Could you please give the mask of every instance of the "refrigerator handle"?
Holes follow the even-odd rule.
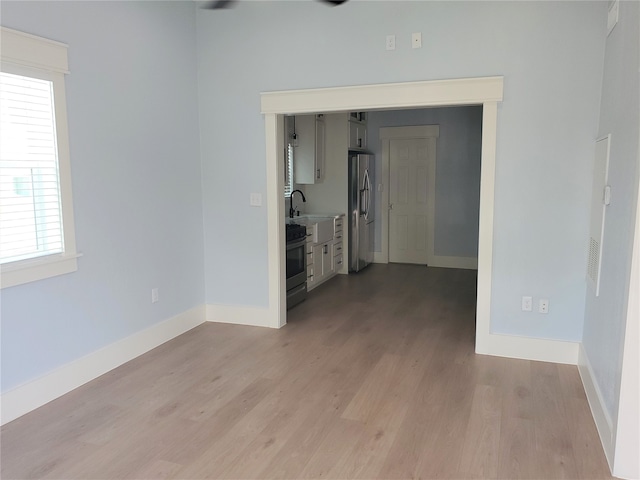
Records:
[[[365,205],[366,205],[364,213],[365,220],[369,220],[370,198],[370,182],[369,173],[368,169],[365,170],[364,179],[363,192],[364,192],[366,200]]]

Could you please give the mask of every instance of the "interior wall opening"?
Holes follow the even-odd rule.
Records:
[[[320,111],[345,112],[470,105],[482,105],[482,149],[479,226],[478,237],[478,279],[476,317],[476,353],[489,353],[493,350],[511,347],[514,341],[510,339],[494,338],[490,330],[493,239],[494,195],[498,102],[503,101],[503,77],[479,77],[473,78],[327,88],[263,93],[261,97],[261,107],[265,120],[265,137],[266,141],[268,242],[269,263],[268,269],[269,304],[267,321],[269,326],[279,328],[286,324],[285,248],[283,219],[285,215],[283,188],[284,179],[282,174],[284,115],[313,113]]]
[[[374,159],[373,200],[375,218],[374,263],[394,262],[394,257],[388,258],[390,227],[398,222],[388,220],[395,213],[390,209],[389,151],[385,151],[385,140],[381,135],[382,131],[418,126],[438,126],[442,132],[441,138],[434,138],[435,159],[433,185],[435,203],[428,233],[434,254],[427,261],[405,262],[395,259],[399,263],[416,263],[434,267],[477,269],[479,211],[480,207],[480,165],[482,145],[482,105],[418,107],[393,110],[371,110],[357,113],[366,118],[366,146],[363,150],[372,154]],[[280,170],[285,182],[284,212],[302,216],[326,213],[348,213],[346,204],[347,162],[347,112],[319,112],[305,113],[304,117],[322,116],[326,127],[326,169],[322,183],[313,184],[297,183],[292,168],[293,152],[302,139],[296,133],[296,115],[283,116],[283,131],[278,133],[284,142]],[[343,267],[335,266],[338,274],[348,274],[348,264]],[[417,143],[419,149],[421,139],[411,137],[408,142]],[[300,190],[302,195],[294,194],[292,203],[291,191]],[[345,244],[345,258],[349,250]],[[294,218],[291,223],[301,221]],[[409,136],[414,137],[409,128]],[[415,196],[421,193],[411,192]]]

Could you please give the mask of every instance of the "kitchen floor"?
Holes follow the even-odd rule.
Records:
[[[289,324],[281,330],[206,323],[49,404],[4,426],[1,431],[1,478],[399,478],[585,478],[611,479],[576,367],[474,355],[476,272],[401,265],[372,265],[357,275],[339,276],[313,291],[305,302],[289,312]]]

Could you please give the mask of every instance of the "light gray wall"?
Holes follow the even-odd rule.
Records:
[[[55,368],[204,302],[201,183],[197,120],[195,6],[189,2],[2,2],[2,25],[69,44],[70,73],[66,81],[75,221],[78,250],[81,254],[78,272],[1,290],[2,348],[2,392],[35,378]],[[150,290],[159,287],[160,301],[151,305]]]
[[[505,75],[504,101],[499,105],[498,120],[491,331],[498,333],[577,341],[582,338],[591,162],[597,127],[606,23],[607,2],[350,2],[333,9],[319,2],[240,2],[233,10],[197,12],[199,80],[204,195],[206,300],[211,303],[267,306],[266,208],[250,208],[248,200],[250,191],[266,192],[264,120],[260,112],[260,92],[293,89],[498,75]],[[520,298],[525,294],[550,299],[550,311],[548,315],[520,312]],[[423,49],[410,49],[409,41],[412,32],[423,32]],[[394,33],[397,37],[397,50],[385,51],[385,36]]]
[[[638,160],[640,118],[639,78],[640,46],[640,4],[636,2],[620,2],[619,22],[606,41],[606,48],[600,117],[599,136],[611,133],[609,177],[612,193],[612,201],[606,212],[601,269],[600,296],[595,298],[590,288],[587,292],[583,344],[608,411],[615,424],[617,414],[627,301],[637,196],[639,167]]]
[[[2,2],[2,25],[68,43],[71,74],[67,80],[72,171],[78,247],[82,254],[79,272],[2,291],[2,392],[205,301],[212,303],[266,306],[267,300],[266,208],[249,207],[249,192],[266,193],[264,120],[260,113],[260,91],[496,75],[505,76],[505,99],[499,105],[491,331],[568,340],[581,340],[585,292],[584,271],[593,144],[597,129],[607,2],[350,2],[334,9],[317,2],[240,2],[236,8],[220,11],[199,10],[192,2]],[[520,313],[520,296],[525,294],[551,299],[549,315]],[[409,49],[410,33],[423,32],[423,49]],[[383,48],[386,34],[397,34],[397,50],[389,52]],[[160,303],[150,305],[150,288],[160,288]]]
[[[421,109],[398,111],[370,112],[368,122],[369,148],[376,154],[376,176],[381,183],[381,171],[382,155],[378,129],[382,127],[395,127],[417,125],[440,125],[439,136],[437,141],[435,226],[434,237],[434,246],[435,256],[477,257],[480,184],[480,165],[482,141],[482,106],[468,107]],[[380,195],[375,196],[376,213],[376,226],[375,251],[381,251],[381,212]]]

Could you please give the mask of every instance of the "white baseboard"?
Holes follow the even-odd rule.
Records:
[[[613,431],[613,423],[606,409],[602,394],[595,378],[589,359],[582,343],[580,343],[579,350],[578,368],[591,411],[593,417],[595,422],[606,457],[611,471],[613,471],[614,450]]]
[[[465,269],[469,269],[478,270],[478,261],[477,257],[465,257],[443,256],[437,256],[437,255],[433,257],[433,261],[428,265],[431,267],[452,268]]]
[[[111,344],[65,365],[41,377],[5,392],[1,397],[1,424],[3,425],[57,398],[168,341],[197,326],[204,322],[204,309],[201,305]]]
[[[271,324],[269,314],[269,309],[266,307],[252,307],[232,305],[211,304],[207,304],[206,309],[206,321],[221,323],[228,323],[242,325],[278,328]]]
[[[433,259],[428,266],[432,267],[449,268],[469,269],[478,270],[478,261],[477,257],[464,257],[442,256],[434,256]],[[384,264],[389,263],[388,259],[388,255],[386,255],[382,252],[373,252],[373,263],[380,263]]]
[[[549,362],[576,365],[578,362],[578,343],[509,335],[493,334],[488,334],[476,339],[476,353],[504,357]]]

